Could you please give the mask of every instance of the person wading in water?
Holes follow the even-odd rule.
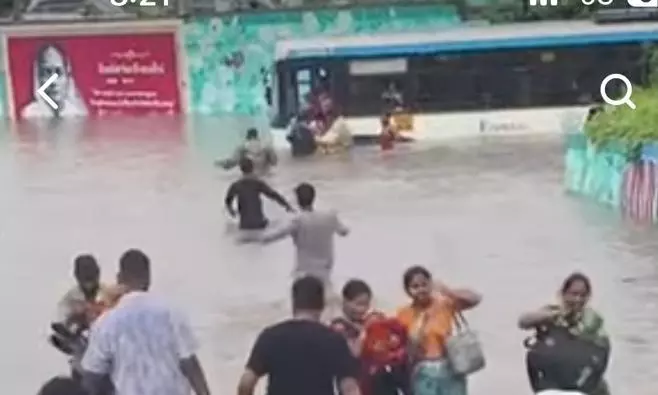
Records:
[[[100,281],[100,268],[96,260],[92,255],[87,254],[83,254],[76,257],[74,261],[74,277],[76,281],[76,285],[66,293],[58,305],[58,316],[56,322],[62,324],[70,329],[71,326],[84,326],[86,329],[101,311],[100,300],[102,292],[105,288]]]
[[[295,189],[295,193],[300,212],[288,225],[269,234],[264,234],[260,241],[264,243],[269,243],[290,236],[295,246],[296,252],[296,261],[293,273],[294,278],[312,275],[323,281],[331,299],[331,304],[337,304],[337,299],[333,292],[331,277],[334,265],[334,239],[336,235],[345,236],[349,235],[349,230],[340,220],[337,213],[333,211],[316,210],[314,206],[316,195],[316,189],[309,183],[301,183]]]
[[[230,185],[225,196],[225,206],[230,216],[234,218],[239,215],[239,229],[243,231],[259,231],[264,229],[269,225],[269,221],[265,216],[263,212],[263,204],[261,196],[264,195],[276,202],[289,212],[293,212],[294,210],[284,197],[269,186],[266,182],[254,175],[254,163],[249,159],[243,158],[239,165],[242,172],[242,177]],[[238,201],[238,210],[236,212],[233,206],[236,197]]]
[[[106,386],[108,377],[116,395],[191,395],[210,395],[204,372],[196,355],[198,345],[189,323],[180,312],[172,308],[149,291],[151,284],[151,262],[148,256],[140,250],[130,249],[120,257],[117,282],[123,286],[124,293],[119,302],[92,326],[89,343],[81,364],[83,385],[90,395],[107,394]]]
[[[257,129],[252,128],[247,131],[245,140],[236,150],[231,158],[217,161],[216,164],[224,169],[229,170],[239,165],[242,159],[248,159],[252,161],[254,165],[254,172],[259,175],[265,175],[269,173],[272,167],[276,166],[278,159],[276,154],[271,146],[261,140]]]
[[[321,280],[311,276],[306,276],[296,280],[292,287],[293,317],[263,330],[256,339],[237,389],[237,395],[253,395],[257,384],[261,377],[267,376],[268,382],[267,395],[336,395],[335,384],[342,395],[360,395],[358,380],[360,373],[359,363],[350,350],[345,339],[320,321],[325,305],[325,290]]]

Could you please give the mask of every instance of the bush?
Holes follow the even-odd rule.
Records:
[[[597,146],[615,145],[626,153],[629,160],[634,160],[638,158],[642,145],[649,142],[653,143],[658,142],[658,91],[654,88],[643,89],[635,86],[631,100],[636,104],[636,110],[632,109],[626,105],[616,106],[607,106],[585,124],[585,134],[592,143]]]
[[[586,122],[584,131],[589,141],[598,147],[605,146],[612,146],[625,152],[629,160],[638,160],[644,143],[658,143],[658,46],[654,43],[646,43],[643,49],[644,54],[641,63],[646,66],[646,73],[643,79],[648,88],[634,87],[631,99],[636,104],[636,110],[632,109],[626,105],[616,106],[607,106],[601,111]]]

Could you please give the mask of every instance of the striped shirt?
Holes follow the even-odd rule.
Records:
[[[92,326],[89,345],[82,361],[83,370],[98,374],[109,374],[116,391],[114,395],[188,395],[191,391],[191,387],[179,367],[180,359],[186,359],[194,355],[197,346],[189,324],[180,316],[153,296],[146,292],[133,292],[123,296],[117,306],[105,314]]]

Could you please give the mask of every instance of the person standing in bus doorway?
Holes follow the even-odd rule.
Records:
[[[381,96],[384,103],[384,107],[386,112],[392,112],[404,106],[403,101],[403,97],[397,88],[396,84],[391,81],[386,89]]]

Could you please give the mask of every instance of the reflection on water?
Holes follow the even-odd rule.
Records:
[[[247,126],[265,124],[237,119],[180,120],[145,118],[137,120],[110,120],[7,126],[0,136],[0,213],[3,219],[0,231],[0,274],[4,280],[0,300],[7,315],[4,331],[6,347],[0,368],[10,393],[31,394],[48,376],[65,370],[65,361],[44,340],[56,300],[70,285],[71,260],[76,253],[91,251],[100,258],[106,280],[113,279],[118,256],[128,247],[142,247],[154,260],[154,289],[188,311],[202,342],[201,355],[216,394],[231,394],[246,352],[259,328],[287,313],[287,289],[292,261],[291,246],[286,242],[266,247],[235,244],[226,233],[227,224],[222,205],[224,190],[235,174],[212,168],[212,159],[230,153]],[[473,285],[485,294],[485,303],[470,316],[485,342],[489,368],[473,378],[473,393],[528,394],[524,375],[522,337],[514,325],[519,312],[551,301],[562,278],[575,268],[590,273],[595,285],[595,303],[607,317],[615,348],[610,376],[614,391],[648,395],[658,374],[658,317],[655,313],[658,290],[656,231],[626,224],[610,211],[564,195],[561,188],[561,145],[559,141],[489,141],[446,144],[437,148],[406,148],[384,158],[375,149],[361,148],[349,158],[328,158],[298,162],[284,159],[271,183],[288,194],[296,182],[310,180],[319,185],[321,205],[339,208],[354,232],[338,245],[337,283],[351,276],[365,276],[373,285],[380,305],[390,309],[404,300],[399,277],[404,268],[413,264],[427,265],[446,282]],[[279,207],[267,204],[272,217],[284,217]]]

